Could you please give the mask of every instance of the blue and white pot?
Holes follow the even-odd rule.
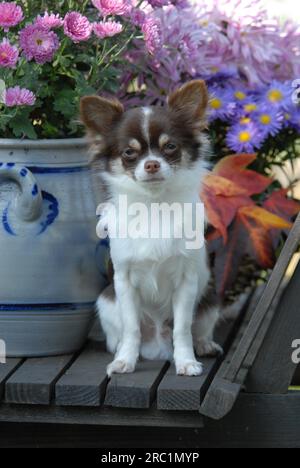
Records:
[[[96,238],[96,203],[94,199],[86,145],[82,139],[28,141],[0,139],[0,340],[5,341],[7,356],[40,356],[70,353],[80,348],[86,339],[95,314],[95,300],[105,285],[105,266],[107,247]]]

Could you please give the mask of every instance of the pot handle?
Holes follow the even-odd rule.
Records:
[[[18,183],[21,189],[20,195],[16,196],[14,201],[16,214],[23,221],[33,221],[39,218],[42,212],[42,207],[43,201],[40,188],[33,174],[25,167],[21,165],[13,163],[0,163],[0,182],[12,180]]]

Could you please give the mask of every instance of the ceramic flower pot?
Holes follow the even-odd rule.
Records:
[[[95,314],[94,303],[105,284],[104,267],[105,246],[96,239],[96,204],[94,200],[86,146],[84,141],[79,139],[69,140],[20,141],[1,139],[0,144],[0,340],[5,340],[7,356],[40,356],[70,353],[81,347],[87,336]]]

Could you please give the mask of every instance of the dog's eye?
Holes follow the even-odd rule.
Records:
[[[123,152],[123,157],[127,159],[136,159],[137,157],[137,153],[134,149],[128,148]]]
[[[167,143],[164,148],[165,152],[170,153],[171,153],[177,150],[177,145],[173,143]]]

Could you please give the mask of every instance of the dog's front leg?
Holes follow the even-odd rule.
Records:
[[[141,339],[139,308],[139,297],[136,291],[130,283],[128,270],[121,272],[115,273],[114,279],[117,299],[121,313],[122,329],[122,338],[113,362],[108,366],[107,371],[109,376],[114,373],[128,373],[134,371],[139,354]]]
[[[175,293],[173,299],[174,329],[173,333],[174,351],[174,357],[176,369],[178,375],[194,376],[202,374],[203,370],[202,364],[196,360],[193,347],[192,326],[194,314],[198,293],[198,289],[197,276],[190,274],[185,276],[180,287]]]

